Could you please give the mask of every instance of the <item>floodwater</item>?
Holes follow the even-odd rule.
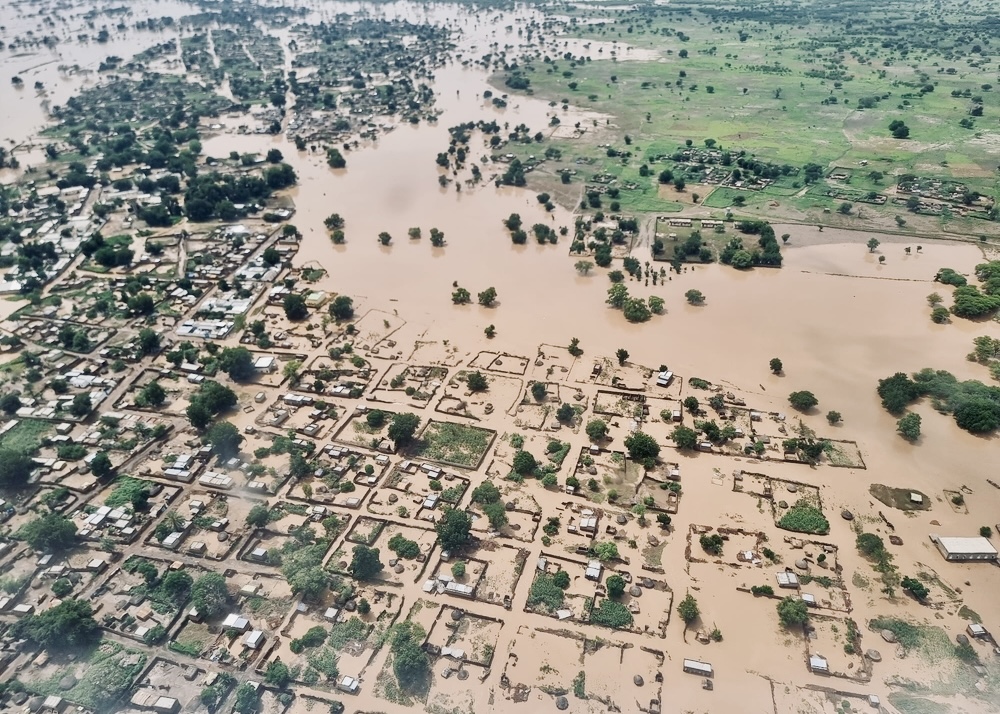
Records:
[[[941,505],[933,512],[945,532],[969,535],[995,515],[1000,499],[984,480],[994,476],[995,439],[973,437],[927,407],[921,407],[924,435],[919,446],[906,443],[895,434],[895,420],[880,407],[874,388],[879,378],[927,367],[950,370],[963,379],[989,380],[986,369],[965,360],[976,335],[1000,336],[997,322],[930,323],[926,295],[949,290],[931,282],[936,270],[946,266],[968,274],[984,258],[978,246],[923,239],[920,243],[883,236],[875,254],[865,247],[869,234],[804,226],[775,226],[777,234],[790,233],[784,268],[741,272],[719,265],[688,268],[659,287],[626,282],[633,295],[662,295],[668,312],[636,326],[606,306],[606,270],[578,275],[565,237],[556,245],[512,245],[501,220],[516,211],[528,226],[537,222],[572,228],[573,216],[562,207],[546,214],[532,191],[486,185],[457,192],[454,183],[442,189],[434,156],[448,147],[448,126],[483,119],[546,131],[553,113],[566,125],[592,116],[530,98],[516,97],[502,110],[481,99],[488,86],[485,72],[452,63],[435,72],[439,122],[414,126],[404,124],[370,144],[347,154],[347,169],[331,171],[322,155],[299,152],[283,137],[229,134],[241,120],[223,119],[228,131],[205,139],[202,151],[214,156],[279,148],[301,177],[291,196],[298,210],[293,221],[305,236],[297,263],[318,262],[329,271],[319,287],[354,297],[359,314],[371,309],[398,313],[424,340],[446,342],[470,356],[487,347],[532,357],[540,344],[566,345],[577,336],[588,360],[626,348],[634,362],[655,367],[663,363],[684,377],[699,376],[741,392],[758,408],[788,411],[787,393],[807,389],[818,396],[820,408],[802,420],[820,434],[858,441],[868,470],[826,469],[796,476],[823,485],[829,514],[845,507],[868,509],[870,481],[935,493],[968,485],[978,493],[971,517],[960,518]],[[127,58],[137,50],[133,38],[114,34],[107,46],[67,44],[2,61],[7,74],[21,73],[27,86],[20,91],[0,82],[0,119],[6,136],[22,142],[41,126],[44,116],[30,84],[41,77],[57,102],[94,78],[61,77],[55,64],[93,66],[110,53]],[[718,670],[737,675],[748,670],[801,672],[801,663],[773,640],[773,622],[753,623],[734,615],[742,601],[728,589],[699,593],[735,646],[713,646],[711,656]],[[317,18],[351,10],[448,23],[465,34],[455,39],[468,57],[487,53],[491,44],[518,46],[514,18],[491,10],[477,16],[445,6],[337,4],[314,5]],[[769,695],[757,677],[742,676],[721,687],[710,707],[714,710],[770,711]],[[684,518],[718,524],[719,497],[704,462],[690,469],[704,480],[685,478]],[[975,583],[964,593],[970,608],[996,617],[995,575],[963,568],[960,578]],[[895,517],[907,543],[906,558],[926,558],[927,521]],[[492,285],[499,295],[496,307],[453,306],[450,299],[454,281],[474,294]],[[333,246],[322,220],[335,211],[346,219],[346,245]],[[674,670],[690,648],[673,625],[666,644]],[[840,522],[832,524],[849,568],[864,567],[851,560],[853,537]],[[187,7],[178,2],[135,5],[155,17]],[[855,620],[884,613],[884,605],[861,597]],[[683,563],[682,539],[675,538],[664,562]],[[683,292],[694,288],[706,294],[705,306],[687,305]],[[830,408],[843,413],[844,423],[832,431],[822,416]],[[427,236],[433,226],[445,232],[446,247],[433,249]],[[784,375],[771,375],[767,362],[774,356],[784,360]],[[8,29],[32,26],[33,18],[4,18]],[[668,576],[679,593],[689,584],[679,572]],[[391,246],[381,246],[375,237],[384,230],[394,237]],[[419,225],[425,238],[410,241],[406,229]],[[152,42],[163,42],[170,34],[143,33]],[[490,342],[482,333],[492,323],[498,336]],[[628,50],[618,45],[619,59],[631,57]],[[586,51],[582,44],[568,43],[575,53]],[[648,248],[640,248],[639,260],[649,260]],[[879,671],[906,671],[898,663]],[[609,49],[591,42],[590,53]],[[704,709],[704,699],[684,703]],[[507,614],[515,626],[522,615]]]

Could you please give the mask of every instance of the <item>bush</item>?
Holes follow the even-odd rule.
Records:
[[[404,537],[400,532],[391,537],[388,543],[389,549],[396,553],[399,557],[407,559],[415,559],[420,553],[420,548],[417,543]]]
[[[829,532],[829,523],[822,511],[803,499],[799,499],[782,517],[778,523],[779,527],[796,532],[824,535]]]
[[[900,583],[902,589],[912,594],[917,600],[922,601],[926,599],[929,594],[928,588],[918,579],[909,577],[903,577]]]
[[[570,577],[567,571],[563,570],[558,570],[552,577],[553,583],[562,590],[567,590],[571,583]]]
[[[615,574],[607,578],[606,583],[607,591],[609,597],[616,599],[620,598],[625,593],[626,581],[619,575]]]
[[[689,592],[679,604],[677,608],[677,612],[686,625],[689,625],[698,618],[700,614],[700,610],[696,600]]]
[[[755,596],[772,596],[774,593],[773,587],[769,585],[763,585],[759,586],[751,586],[751,593]]]
[[[818,405],[818,400],[812,392],[806,391],[796,391],[789,394],[789,403],[796,409],[802,411],[807,411]]]
[[[554,576],[539,572],[532,583],[526,603],[530,607],[540,607],[548,611],[553,611],[558,609],[562,606],[564,598],[564,591],[556,584]]]
[[[471,392],[476,392],[488,390],[488,382],[485,376],[479,371],[468,373],[466,380],[467,385]]]
[[[808,607],[805,601],[791,597],[786,597],[779,602],[777,606],[777,610],[781,623],[786,627],[790,627],[794,625],[802,625],[808,620]]]
[[[516,473],[523,476],[534,472],[537,467],[537,463],[533,455],[529,452],[520,449],[515,455],[512,461],[513,468]]]
[[[719,556],[722,552],[724,542],[722,536],[716,533],[711,535],[704,534],[700,537],[699,542],[704,551],[709,554]]]
[[[632,625],[633,621],[633,617],[627,608],[620,603],[607,599],[601,601],[600,606],[591,612],[591,622],[616,629],[626,628]]]

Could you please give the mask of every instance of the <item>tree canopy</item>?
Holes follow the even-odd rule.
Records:
[[[24,637],[37,643],[47,649],[63,649],[89,645],[100,639],[100,626],[92,617],[93,611],[89,601],[72,599],[63,601],[57,605],[40,613],[26,616],[13,625],[15,636]]]
[[[632,460],[641,462],[647,465],[658,457],[660,450],[660,446],[652,436],[640,431],[635,431],[624,439],[624,444],[629,453],[629,456]]]
[[[405,446],[411,442],[420,424],[420,419],[416,414],[405,412],[394,415],[387,431],[388,438],[392,440],[398,449]]]
[[[33,520],[21,526],[15,534],[16,537],[25,541],[35,550],[43,552],[55,552],[67,549],[75,544],[77,529],[75,524],[70,520],[57,513],[49,513]]]
[[[360,580],[369,580],[373,578],[384,569],[384,564],[380,561],[378,548],[371,548],[361,544],[354,545],[352,560],[349,566],[349,570],[354,577]]]
[[[11,488],[21,486],[27,482],[35,466],[31,457],[26,454],[10,449],[0,449],[0,486]]]
[[[462,509],[448,508],[434,526],[443,550],[456,551],[462,549],[469,542],[471,530],[471,517]]]

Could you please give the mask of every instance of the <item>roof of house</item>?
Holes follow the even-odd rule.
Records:
[[[987,538],[977,536],[975,537],[956,537],[938,536],[937,539],[941,546],[950,553],[955,554],[973,554],[986,553],[997,554],[997,550]]]

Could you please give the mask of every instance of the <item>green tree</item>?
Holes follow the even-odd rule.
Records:
[[[556,413],[556,417],[559,422],[566,424],[571,423],[574,418],[576,413],[571,404],[566,403],[561,404]]]
[[[537,468],[537,462],[535,458],[530,452],[523,450],[519,450],[515,454],[512,460],[512,464],[514,471],[518,474],[523,476],[533,473]]]
[[[316,564],[300,568],[286,578],[293,593],[300,594],[308,601],[315,601],[324,593],[330,582],[328,572],[320,565]]]
[[[691,289],[685,292],[685,297],[688,303],[692,305],[702,305],[705,300],[705,295],[700,291],[695,289]]]
[[[69,411],[72,416],[82,419],[88,415],[92,408],[92,404],[91,395],[86,392],[82,392],[74,396],[70,404]]]
[[[530,389],[532,395],[536,401],[541,401],[545,399],[547,392],[545,383],[536,381],[532,385]]]
[[[243,682],[235,691],[235,697],[234,710],[239,714],[252,714],[255,712],[259,698],[258,693],[252,685],[247,682]]]
[[[25,484],[33,472],[35,465],[31,457],[24,453],[3,447],[0,451],[0,486],[8,488],[16,488]]]
[[[264,263],[268,266],[273,266],[279,264],[281,261],[281,254],[275,247],[271,246],[264,250],[261,257]]]
[[[379,549],[372,548],[359,544],[354,546],[352,560],[348,569],[354,577],[360,580],[369,580],[374,578],[377,574],[383,570],[384,566],[379,557]]]
[[[608,297],[606,301],[609,306],[619,309],[622,309],[629,298],[628,288],[622,283],[615,283],[607,290]]]
[[[398,449],[409,444],[412,440],[420,424],[420,418],[413,413],[405,412],[394,415],[387,432],[388,438],[392,440]]]
[[[141,400],[146,404],[150,406],[157,407],[161,406],[164,402],[166,398],[166,392],[158,381],[152,381],[144,387],[141,393]]]
[[[597,443],[606,438],[608,430],[607,424],[602,419],[593,419],[587,422],[585,429],[586,433],[591,442]]]
[[[93,611],[90,603],[84,600],[73,599],[63,601],[59,604],[38,614],[31,614],[21,619],[12,626],[12,631],[15,637],[23,637],[36,643],[44,648],[55,650],[88,646],[100,640],[100,627],[93,617]]]
[[[783,370],[783,365],[782,360],[777,358],[772,358],[769,363],[770,368],[773,374],[780,374]]]
[[[283,300],[283,308],[287,319],[294,321],[305,319],[308,315],[308,310],[304,296],[294,293],[288,293]]]
[[[48,513],[23,525],[14,533],[14,537],[26,541],[35,551],[48,552],[55,552],[67,549],[75,544],[77,530],[75,524],[70,520],[56,513]]]
[[[872,236],[867,242],[867,246],[870,252],[874,252],[880,245],[880,241]]]
[[[229,594],[224,577],[218,573],[207,573],[198,577],[191,588],[192,603],[202,615],[210,618],[217,616],[226,610],[229,602]]]
[[[624,594],[626,583],[624,579],[619,575],[615,574],[608,577],[606,581],[606,585],[608,596],[615,599],[619,598]]]
[[[698,444],[698,433],[692,429],[679,424],[673,431],[670,438],[675,444],[677,448],[684,450],[691,450],[696,448]]]
[[[479,370],[468,374],[466,378],[466,383],[471,392],[478,392],[488,390],[488,380]]]
[[[920,438],[921,432],[921,416],[912,412],[905,415],[897,421],[897,432],[909,441],[914,442]]]
[[[490,287],[478,294],[478,301],[480,305],[487,307],[491,307],[494,305],[497,295],[495,288]]]
[[[0,397],[0,410],[1,410],[8,415],[12,415],[22,408],[22,403],[17,393],[8,393]]]
[[[426,681],[430,671],[430,663],[426,654],[420,646],[425,636],[424,630],[417,624],[407,620],[394,625],[390,633],[390,647],[393,657],[393,671],[401,688],[408,690],[416,689],[422,683]]]
[[[434,526],[443,549],[454,552],[462,549],[469,542],[471,531],[471,517],[465,511],[454,508],[448,508]]]
[[[246,517],[246,523],[254,528],[259,528],[268,524],[270,512],[266,505],[260,504],[256,504],[251,509]]]
[[[99,479],[104,479],[110,476],[115,471],[107,452],[102,451],[97,453],[91,461],[90,466],[91,472]]]
[[[452,300],[454,304],[461,305],[469,303],[471,299],[471,294],[466,288],[458,287],[452,292]]]
[[[678,604],[677,611],[682,620],[687,626],[694,622],[700,615],[700,609],[696,600],[689,592],[682,601]]]
[[[471,502],[483,505],[500,502],[501,498],[501,492],[492,481],[484,481],[474,489],[471,494]]]
[[[226,372],[233,381],[242,382],[251,380],[256,374],[253,355],[246,347],[224,348],[218,358],[220,367]]]
[[[208,430],[205,436],[205,441],[210,444],[214,453],[224,460],[238,455],[240,451],[240,446],[244,440],[237,427],[230,423],[224,421],[213,424]]]
[[[806,391],[798,391],[790,393],[788,400],[791,405],[798,410],[803,411],[807,411],[818,405],[818,400],[812,392]]]
[[[508,517],[503,503],[499,502],[485,504],[482,509],[488,520],[492,529],[499,531],[508,523]]]
[[[285,688],[292,679],[289,669],[286,665],[278,660],[272,660],[265,671],[265,682],[281,689]]]
[[[834,425],[842,421],[842,415],[838,411],[830,410],[826,416],[827,420],[830,425]]]
[[[211,422],[212,414],[202,401],[195,400],[190,402],[186,410],[186,415],[191,425],[197,429],[202,430]]]
[[[602,562],[612,560],[619,558],[619,552],[616,544],[611,541],[605,541],[601,542],[597,542],[591,547],[596,557]]]
[[[54,596],[61,599],[67,597],[72,592],[73,588],[71,581],[66,578],[59,578],[53,582],[51,588]]]
[[[789,596],[781,600],[777,605],[777,612],[781,623],[784,627],[789,628],[796,625],[800,626],[805,624],[808,618],[808,607],[805,601]]]
[[[929,596],[929,590],[921,581],[915,578],[907,577],[903,577],[900,583],[902,589],[908,592],[920,601],[924,601]]]
[[[182,570],[172,571],[165,575],[160,584],[157,590],[172,601],[175,605],[180,606],[186,601],[190,593],[193,582],[192,577],[186,572]]]
[[[683,400],[682,404],[689,412],[694,413],[698,411],[700,404],[697,398],[693,396],[688,396]]]
[[[658,456],[661,448],[654,438],[640,431],[635,431],[625,438],[624,443],[631,459],[644,464],[648,467]]]
[[[628,351],[624,348],[620,348],[616,350],[616,357],[619,365],[624,366],[630,356]]]
[[[353,318],[355,314],[353,304],[353,300],[349,296],[343,295],[338,295],[331,303],[329,307],[329,313],[336,321],[348,320]]]

